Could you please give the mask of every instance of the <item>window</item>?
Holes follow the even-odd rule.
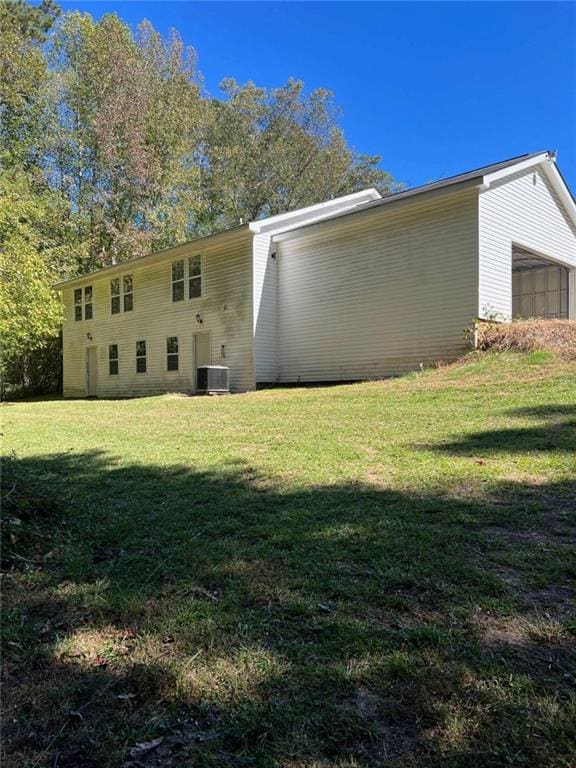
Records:
[[[184,261],[180,260],[172,263],[172,302],[180,301],[184,299]]]
[[[123,286],[124,312],[133,311],[133,279],[131,274],[123,276]]]
[[[121,310],[121,281],[122,279],[123,309],[124,312],[132,311],[134,306],[133,297],[133,278],[131,273],[120,278],[113,278],[110,283],[111,307],[111,314],[119,314]]]
[[[118,375],[119,371],[119,365],[118,344],[109,345],[109,375]]]
[[[136,342],[136,373],[146,373],[147,366],[146,363],[146,341],[142,340]]]
[[[93,318],[93,309],[92,296],[93,298],[92,286],[88,286],[84,288],[84,316],[86,320]]]
[[[200,297],[202,292],[201,278],[202,266],[202,260],[201,255],[196,255],[189,258],[188,262],[189,270],[189,299]]]
[[[167,371],[177,371],[179,367],[178,341],[178,337],[169,337],[167,340]]]
[[[202,256],[199,254],[188,258],[187,262],[188,266],[188,298],[192,299],[202,296]],[[179,260],[172,263],[171,267],[172,271],[172,302],[185,300],[185,283],[186,277],[184,260]]]
[[[74,313],[75,321],[82,321],[82,289],[80,288],[74,290]]]
[[[111,314],[116,314],[120,313],[121,306],[120,301],[120,280],[121,279],[117,278],[112,279],[110,284],[111,302]]]
[[[92,286],[86,286],[84,289],[80,288],[74,290],[74,315],[75,321],[81,321],[82,319],[89,320],[93,318],[93,293]]]

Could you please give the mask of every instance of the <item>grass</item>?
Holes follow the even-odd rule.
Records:
[[[395,380],[326,388],[274,390],[216,399],[169,396],[127,401],[50,401],[7,404],[3,413],[8,456],[4,463],[4,767],[203,766],[285,768],[572,766],[576,763],[575,635],[576,365],[545,355],[472,355],[460,364]]]

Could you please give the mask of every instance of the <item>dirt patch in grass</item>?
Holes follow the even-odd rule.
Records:
[[[478,348],[483,351],[504,352],[535,352],[544,350],[552,352],[563,360],[572,361],[576,360],[576,320],[540,320],[536,319],[517,321],[510,323],[479,323],[478,328]]]

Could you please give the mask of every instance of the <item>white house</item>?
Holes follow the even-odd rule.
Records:
[[[142,395],[163,392],[195,392],[197,366],[209,363],[229,366],[232,391],[243,391],[271,383],[352,380],[394,375],[440,360],[453,360],[467,348],[463,332],[478,318],[506,320],[515,317],[576,318],[576,204],[556,164],[555,153],[539,151],[386,197],[371,189],[284,214],[263,219],[57,284],[64,297],[64,393],[65,397]]]

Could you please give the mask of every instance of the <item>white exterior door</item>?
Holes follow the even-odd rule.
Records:
[[[97,347],[94,346],[86,348],[86,397],[96,397],[98,389],[98,378],[97,355]]]
[[[194,368],[194,389],[197,389],[197,370],[199,366],[207,365],[211,365],[211,351],[210,332],[194,333],[194,346],[193,350]]]

